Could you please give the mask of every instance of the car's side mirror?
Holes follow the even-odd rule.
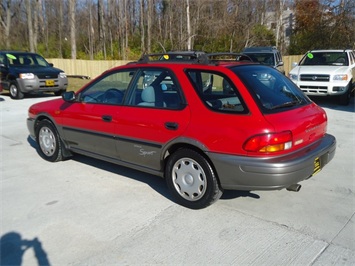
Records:
[[[55,65],[53,63],[49,63],[49,66],[53,67]]]
[[[62,95],[62,99],[67,102],[74,102],[76,100],[76,96],[74,92],[72,91],[67,91],[69,92],[64,92]]]
[[[298,64],[297,62],[293,62],[292,64],[292,68],[296,67]]]
[[[281,61],[279,62],[278,62],[277,66],[283,66],[285,64],[283,63],[285,62]]]

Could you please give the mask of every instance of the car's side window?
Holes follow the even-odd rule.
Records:
[[[351,52],[348,54],[350,55],[350,59],[351,63],[350,62],[351,65],[355,64],[355,53]]]
[[[165,69],[153,68],[141,69],[137,76],[136,80],[132,87],[132,90],[129,96],[127,103],[129,105],[145,107],[161,108],[174,109],[179,109],[183,107],[182,102],[183,97],[179,86],[176,80],[171,72]]]
[[[5,56],[2,54],[0,54],[0,64],[5,64]]]
[[[101,79],[94,83],[90,85],[84,91],[80,93],[79,97],[79,101],[88,103],[92,103],[109,104],[118,105],[123,103],[124,96],[133,76],[134,76],[134,71],[130,70],[126,70],[107,74]]]
[[[222,112],[247,113],[248,111],[237,89],[231,80],[227,77],[219,73],[204,71],[206,70],[187,70],[186,72],[191,82],[202,101],[204,102],[207,107],[213,110]]]

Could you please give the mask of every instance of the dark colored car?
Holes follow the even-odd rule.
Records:
[[[15,51],[0,51],[0,87],[4,90],[8,90],[12,99],[19,99],[23,98],[25,94],[29,93],[44,92],[54,92],[55,95],[60,95],[65,92],[68,85],[68,80],[64,71],[53,67],[53,64],[48,63],[43,57],[38,54],[34,53]]]
[[[248,61],[207,61],[208,54],[196,60],[178,61],[163,60],[151,61],[146,59],[108,70],[77,92],[65,92],[61,98],[32,105],[29,109],[27,124],[31,136],[39,145],[38,153],[46,160],[56,162],[78,153],[164,177],[177,202],[187,207],[196,209],[208,206],[220,197],[224,189],[243,190],[272,190],[286,188],[297,192],[300,188],[299,182],[309,178],[321,170],[335,155],[336,139],[327,133],[327,117],[325,111],[313,102],[288,78],[273,68]]]
[[[275,47],[273,46],[260,47],[256,46],[254,47],[247,47],[243,49],[242,53],[250,57],[254,62],[258,62],[262,64],[267,65],[279,70],[281,73],[285,74],[284,65],[280,51]]]

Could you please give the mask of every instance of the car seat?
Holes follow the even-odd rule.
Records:
[[[23,64],[26,65],[30,65],[31,64],[31,60],[28,58],[24,58],[23,60]]]
[[[340,57],[334,62],[336,63],[343,64],[343,66],[346,62],[346,59],[344,57]]]
[[[161,89],[155,89],[155,88],[151,86],[147,86],[147,87],[143,89],[141,96],[142,102],[137,105],[144,106],[150,106],[165,107],[166,105],[163,101],[163,95]]]

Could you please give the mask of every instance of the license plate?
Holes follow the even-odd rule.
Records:
[[[319,157],[317,157],[316,159],[315,157],[314,164],[314,168],[313,175],[314,175],[321,171],[321,165]]]
[[[56,85],[55,84],[54,80],[46,80],[45,83],[46,86],[49,87]]]

